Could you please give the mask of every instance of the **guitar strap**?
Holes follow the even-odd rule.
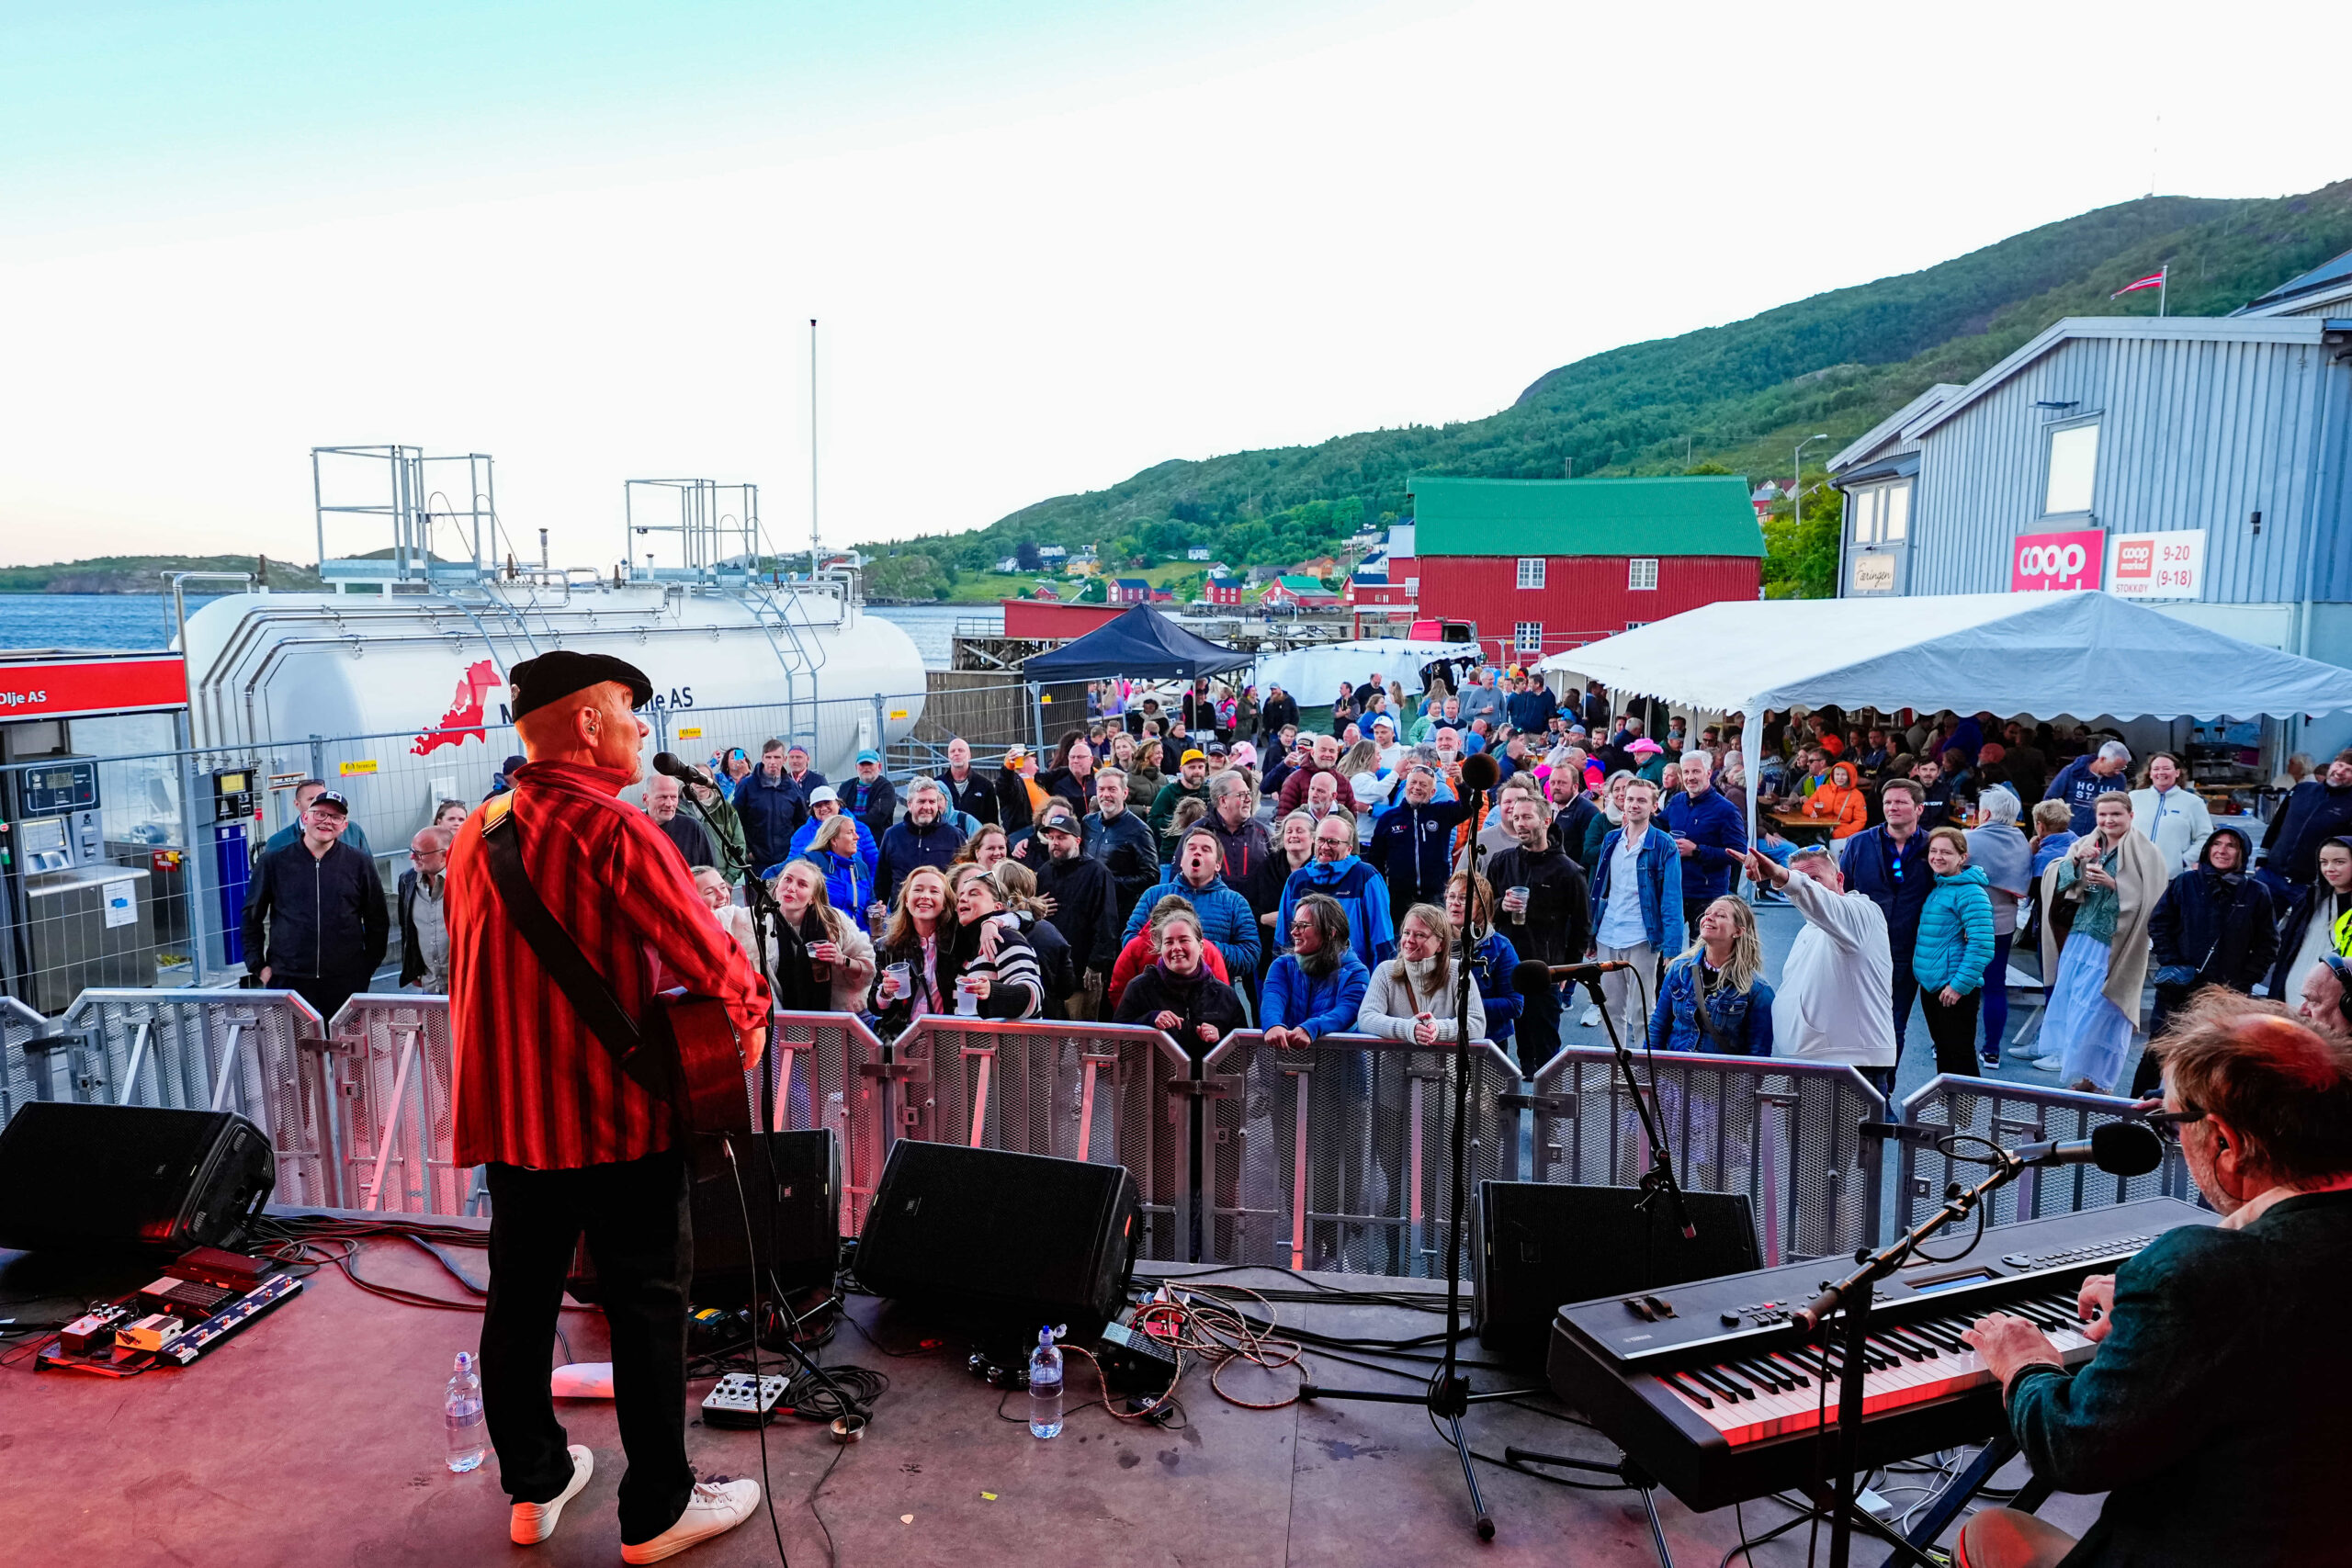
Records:
[[[512,811],[512,792],[494,796],[486,808],[481,833],[494,888],[509,918],[585,1025],[612,1055],[622,1071],[671,1110],[683,1143],[689,1124],[676,1102],[677,1076],[673,1069],[665,1039],[644,1030],[622,1009],[607,983],[538,896],[526,871],[520,840],[521,829]]]

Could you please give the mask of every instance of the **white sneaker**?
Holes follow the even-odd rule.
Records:
[[[585,1446],[574,1444],[567,1450],[573,1461],[572,1477],[563,1492],[553,1500],[541,1504],[517,1503],[511,1507],[510,1539],[518,1545],[533,1545],[548,1540],[553,1534],[564,1506],[582,1490],[593,1473],[593,1451]]]
[[[630,1564],[645,1564],[662,1561],[733,1528],[752,1517],[760,1505],[760,1483],[750,1480],[734,1480],[725,1483],[696,1483],[679,1519],[660,1535],[646,1541],[622,1547],[622,1562]]]
[[[1601,1021],[1601,1010],[1596,1006],[1588,1006],[1580,1020],[1580,1027],[1590,1028],[1598,1026]]]

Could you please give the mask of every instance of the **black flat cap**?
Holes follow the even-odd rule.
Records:
[[[622,683],[629,687],[633,706],[642,706],[651,699],[652,686],[648,677],[635,666],[609,655],[559,649],[516,664],[510,669],[510,717],[516,719],[536,709],[587,687],[607,682]]]

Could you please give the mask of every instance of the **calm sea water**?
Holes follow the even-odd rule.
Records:
[[[165,648],[175,634],[172,604],[167,595],[88,595],[0,593],[0,649],[58,648],[91,649],[140,649]],[[867,613],[902,626],[913,640],[926,668],[949,668],[953,637],[959,623],[975,622],[1001,632],[1001,612],[990,606],[872,607]],[[208,600],[190,596],[187,603],[191,613]]]

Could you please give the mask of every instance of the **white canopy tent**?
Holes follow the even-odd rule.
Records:
[[[1307,647],[1258,659],[1254,679],[1262,697],[1267,685],[1278,682],[1302,707],[1327,705],[1336,701],[1340,681],[1360,683],[1371,673],[1400,682],[1410,692],[1419,692],[1419,671],[1431,661],[1477,657],[1477,645],[1408,638],[1376,638]]]
[[[2352,670],[2267,649],[2098,592],[1717,603],[1544,659],[1535,668],[1601,682],[1613,694],[1645,696],[1745,717],[1743,749],[1748,780],[1758,777],[1763,710],[1839,705],[2057,716],[2106,714],[2120,718],[2293,716],[2352,710]],[[1750,790],[1747,826],[1754,842],[1756,806]]]

